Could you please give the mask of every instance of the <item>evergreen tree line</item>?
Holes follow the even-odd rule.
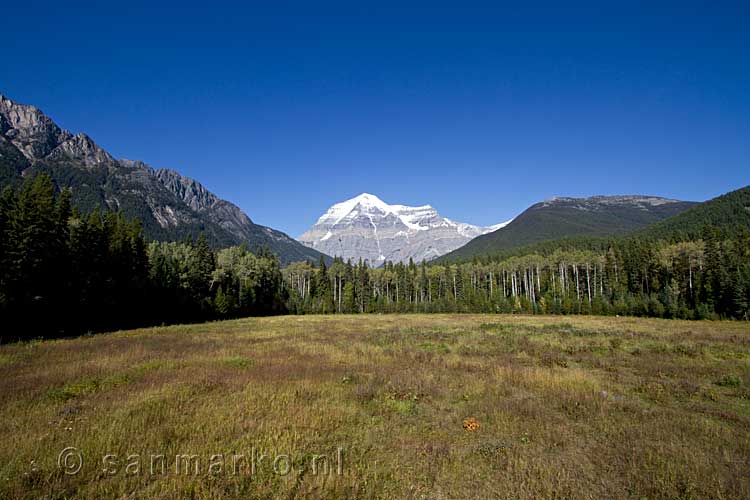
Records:
[[[431,312],[517,313],[626,315],[689,319],[718,318],[750,319],[750,232],[746,229],[726,231],[705,225],[699,240],[670,241],[639,237],[611,241],[607,245],[597,241],[588,249],[546,246],[547,251],[498,259],[457,264],[386,264],[382,268],[372,269],[362,262],[355,264],[338,259],[328,268],[322,260],[317,266],[306,263],[296,263],[284,269],[284,277],[289,289],[289,310],[298,313]]]
[[[70,335],[82,333],[178,322],[193,322],[237,316],[276,314],[286,312],[287,298],[278,259],[265,250],[256,255],[244,247],[229,248],[215,252],[209,246],[205,237],[176,243],[146,242],[138,221],[126,218],[122,214],[97,210],[85,215],[71,207],[69,190],[56,193],[50,176],[39,175],[17,189],[7,188],[0,197],[0,341]]]
[[[750,319],[750,232],[745,228],[722,229],[705,225],[699,237],[662,239],[640,236],[608,241],[596,239],[588,243],[538,245],[525,252],[462,263],[388,263],[375,270],[362,261],[355,263],[334,259],[333,264],[300,262],[281,269],[278,258],[265,249],[253,254],[245,245],[212,251],[205,237],[177,242],[147,242],[138,222],[118,213],[96,210],[84,215],[71,206],[69,191],[56,192],[49,176],[39,175],[16,190],[8,188],[0,196],[0,341],[68,335],[149,325],[205,321],[213,319],[274,314],[413,312],[536,313],[555,314],[611,314],[693,319],[710,318]]]

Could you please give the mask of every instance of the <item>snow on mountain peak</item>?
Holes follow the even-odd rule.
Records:
[[[367,193],[363,193],[353,198],[335,204],[322,216],[318,220],[317,224],[328,224],[335,225],[347,218],[362,215],[383,216],[392,214],[399,218],[407,227],[417,230],[428,229],[414,223],[415,218],[423,217],[428,211],[434,211],[431,206],[427,205],[415,207],[400,205],[389,205],[375,195]]]
[[[334,225],[352,212],[358,206],[369,208],[377,208],[384,212],[388,211],[389,206],[376,196],[367,193],[363,193],[358,196],[342,202],[333,205],[328,210],[318,221],[319,224],[328,222],[334,220]]]

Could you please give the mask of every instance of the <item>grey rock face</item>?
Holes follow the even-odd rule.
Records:
[[[171,169],[159,169],[154,172],[155,177],[170,191],[194,211],[204,215],[212,222],[217,224],[242,240],[252,239],[253,234],[259,226],[255,225],[247,215],[238,206],[219,198],[213,193],[208,190],[201,184],[193,179],[183,176]]]
[[[220,199],[195,180],[183,176],[171,169],[160,169],[155,172],[156,177],[164,185],[179,197],[191,208],[196,211],[209,209],[215,205]]]
[[[37,108],[33,106],[20,105],[0,95],[0,130],[27,158],[32,159],[44,158],[58,146],[72,137],[70,133],[61,129]]]
[[[486,228],[457,222],[441,217],[435,209],[429,205],[414,207],[399,205],[388,205],[375,196],[365,193],[357,197],[332,206],[316,223],[311,229],[298,238],[302,243],[327,254],[357,261],[361,258],[376,267],[387,261],[400,262],[430,260],[460,247],[475,237],[502,227],[505,223]]]
[[[47,159],[58,161],[68,158],[78,160],[87,167],[95,167],[116,162],[106,151],[101,148],[89,137],[83,133],[79,133],[61,143],[47,155]]]

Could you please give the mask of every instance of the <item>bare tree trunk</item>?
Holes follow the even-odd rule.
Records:
[[[555,273],[550,269],[551,286],[553,297],[554,298],[556,294],[555,281]]]
[[[529,270],[530,276],[530,296],[531,300],[534,305],[536,304],[536,292],[534,282],[534,268],[530,266]]]
[[[614,264],[615,280],[616,284],[619,284],[619,276],[617,262],[616,257],[614,260]]]
[[[596,297],[597,287],[597,267],[595,263],[594,268],[594,272],[593,281],[594,285],[593,290],[593,296]]]

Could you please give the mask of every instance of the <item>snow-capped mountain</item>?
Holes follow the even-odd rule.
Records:
[[[310,229],[298,238],[300,242],[323,253],[357,261],[361,258],[366,260],[373,266],[378,266],[386,261],[401,262],[430,260],[456,249],[474,238],[505,226],[509,221],[488,227],[479,227],[471,224],[456,222],[440,216],[436,210],[429,205],[414,207],[402,205],[389,205],[374,195],[363,193],[355,198],[333,205]]]

